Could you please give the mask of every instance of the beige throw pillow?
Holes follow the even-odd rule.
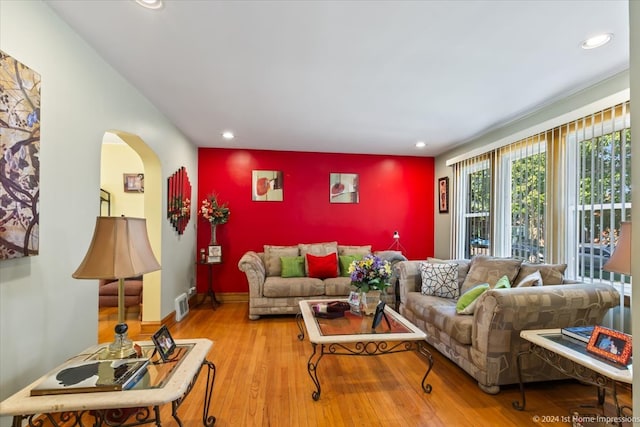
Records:
[[[495,283],[503,276],[507,276],[510,283],[514,283],[515,278],[518,274],[522,260],[507,258],[491,258],[482,256],[476,258],[471,261],[471,266],[462,286],[461,294],[478,284],[485,283]]]
[[[524,277],[528,276],[538,270],[542,278],[542,285],[558,285],[563,283],[564,279],[564,273],[567,267],[567,264],[539,264],[523,262],[515,282],[516,283],[520,282]]]
[[[281,257],[294,257],[299,256],[299,251],[298,246],[286,246],[264,245],[264,259],[266,271],[268,277],[275,276],[281,276],[282,271],[281,262]]]
[[[542,286],[543,282],[542,277],[539,271],[536,271],[524,277],[518,282],[517,281],[516,287],[523,287]]]

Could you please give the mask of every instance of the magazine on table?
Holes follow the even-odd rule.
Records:
[[[569,337],[583,342],[588,343],[593,332],[595,326],[592,325],[588,326],[582,326],[562,328],[561,331],[562,334]]]
[[[144,375],[150,359],[144,358],[132,358],[128,359],[87,360],[68,363],[46,378],[31,390],[31,396],[92,392],[117,391],[131,389]]]

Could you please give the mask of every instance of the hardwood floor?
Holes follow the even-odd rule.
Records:
[[[570,413],[579,407],[582,414],[596,413],[597,409],[580,407],[596,404],[596,388],[570,380],[526,385],[526,411],[512,409],[512,401],[521,399],[518,386],[507,386],[497,395],[489,395],[482,392],[471,377],[432,348],[434,367],[427,380],[433,387],[432,394],[423,393],[420,384],[427,366],[426,360],[415,352],[371,357],[325,356],[318,365],[318,375],[322,389],[320,401],[313,401],[311,394],[314,388],[305,366],[311,353],[310,343],[297,340],[298,329],[293,316],[268,316],[255,321],[249,321],[247,303],[225,303],[215,311],[207,304],[192,309],[185,319],[169,329],[175,338],[207,337],[215,343],[207,358],[218,367],[210,413],[217,418],[216,426],[293,426],[297,427],[344,426],[437,426],[480,425],[522,426],[526,425],[569,426]],[[195,387],[178,411],[186,427],[202,425],[202,401],[205,383],[202,374]],[[100,313],[99,342],[111,342],[116,318],[115,309],[103,309]],[[150,339],[141,335],[136,312],[127,315],[131,338],[139,340]],[[163,426],[178,425],[170,416],[170,404],[162,408]],[[619,397],[622,404],[631,405],[630,389],[619,387]],[[615,414],[608,394],[605,409],[608,416]]]

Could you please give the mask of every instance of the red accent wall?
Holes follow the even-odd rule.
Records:
[[[246,277],[237,267],[239,259],[248,250],[262,252],[264,244],[287,245],[333,241],[347,245],[360,245],[371,244],[374,251],[389,249],[394,242],[393,233],[397,230],[400,234],[400,242],[405,249],[404,254],[410,259],[422,259],[433,255],[434,199],[434,158],[346,154],[200,148],[198,154],[198,184],[196,207],[208,194],[217,193],[221,202],[228,202],[231,214],[228,223],[217,227],[217,239],[223,250],[223,264],[213,266],[215,292],[249,292]],[[284,198],[282,202],[252,201],[252,186],[251,179],[253,170],[267,170],[282,171],[284,176]],[[330,203],[330,173],[348,173],[359,174],[359,204]],[[198,251],[207,246],[210,238],[210,225],[198,215],[196,219],[198,230]],[[205,292],[207,288],[207,268],[199,265],[197,277],[198,292]]]

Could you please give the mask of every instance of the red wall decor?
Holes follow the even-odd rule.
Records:
[[[214,286],[217,292],[249,292],[246,277],[238,268],[237,263],[247,250],[262,252],[264,244],[281,245],[334,241],[346,245],[372,245],[373,251],[389,249],[395,242],[393,235],[395,231],[399,232],[405,256],[410,259],[423,259],[433,255],[434,199],[434,158],[420,157],[224,149],[200,148],[198,154],[198,203],[215,189],[216,193],[233,207],[233,220],[220,229],[217,237],[225,255],[223,263],[214,267]],[[269,170],[282,171],[286,189],[284,201],[252,201],[252,170]],[[330,173],[358,174],[358,203],[330,203]],[[198,221],[197,252],[208,245],[210,238],[210,229]],[[206,268],[198,267],[197,282],[198,292],[205,292],[208,278]]]

